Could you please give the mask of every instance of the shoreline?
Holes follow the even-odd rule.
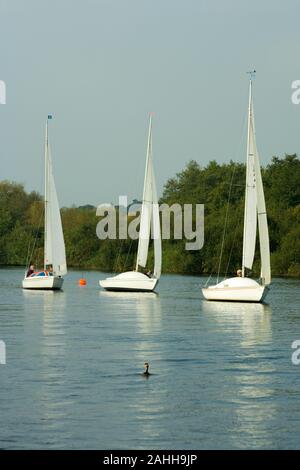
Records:
[[[75,271],[79,272],[82,271],[87,272],[112,273],[120,273],[123,271],[117,271],[105,270],[94,267],[72,266],[68,266],[68,271]],[[198,277],[202,278],[211,276],[212,277],[216,277],[218,273],[201,273],[175,272],[162,272],[162,275],[166,275]],[[272,274],[272,279],[278,278],[279,279],[300,279],[300,275],[277,274]],[[4,265],[0,264],[0,269],[16,269],[25,268],[24,265]],[[225,277],[235,277],[233,273]],[[255,274],[251,277],[257,278],[260,276]],[[225,273],[221,273],[218,277],[223,277]]]

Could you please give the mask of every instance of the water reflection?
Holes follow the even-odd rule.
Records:
[[[66,383],[65,373],[66,365],[66,345],[65,304],[66,296],[64,292],[60,291],[45,291],[43,301],[43,326],[42,330],[43,336],[43,340],[41,346],[41,355],[43,363],[41,370],[41,378],[42,382],[41,393],[41,398],[44,404],[43,411],[43,418],[49,420],[49,425],[53,424],[51,421],[58,419],[62,419],[65,413],[64,408],[65,403],[57,399],[58,392]]]
[[[133,392],[128,394],[127,401],[127,407],[134,416],[135,432],[141,442],[150,442],[159,439],[160,432],[157,428],[157,416],[161,415],[165,410],[164,399],[167,392],[163,386],[157,387],[157,380],[159,380],[159,365],[162,359],[161,334],[162,326],[161,303],[159,295],[155,293],[114,292],[102,291],[99,294],[102,300],[107,299],[111,304],[111,311],[118,315],[123,314],[128,317],[129,313],[133,323],[132,327],[135,339],[133,353],[134,354],[133,361],[136,365],[136,372],[133,379]],[[149,370],[152,375],[147,379],[142,375],[145,362],[149,362],[150,366]],[[140,444],[135,444],[138,448]]]
[[[23,291],[16,281],[16,271],[3,270],[2,307],[0,322],[8,348],[8,366],[1,369],[0,403],[1,417],[0,441],[3,447],[18,448],[146,448],[235,448],[299,448],[300,413],[298,403],[300,384],[299,369],[290,363],[291,339],[296,339],[299,322],[299,297],[294,281],[276,280],[269,298],[272,307],[256,304],[203,302],[195,278],[165,275],[158,294],[100,292],[97,272],[89,274],[88,284],[83,288],[78,288],[78,278],[81,273],[71,272],[66,281],[64,293]],[[148,360],[152,374],[147,381],[142,376],[143,366]],[[20,270],[18,280],[24,275]]]
[[[66,385],[66,380],[65,373],[67,365],[66,352],[66,344],[67,338],[65,312],[66,314],[66,294],[62,291],[42,290],[30,291],[24,290],[23,294],[26,301],[28,322],[35,322],[35,328],[39,325],[40,330],[38,334],[39,339],[39,351],[37,351],[38,364],[39,363],[37,380],[39,384],[39,408],[42,427],[54,431],[63,425],[57,423],[62,423],[66,414],[66,406],[68,401],[64,397],[64,388]]]
[[[135,315],[135,321],[136,327],[141,334],[150,334],[160,329],[161,325],[161,308],[159,294],[152,292],[147,292],[143,293],[135,292],[120,292],[100,291],[99,296],[111,303],[111,311],[118,315],[130,312],[130,313]]]
[[[227,364],[225,368],[230,374],[232,382],[229,388],[228,401],[233,405],[232,409],[234,425],[231,436],[233,448],[243,448],[249,446],[250,441],[252,448],[270,447],[274,446],[269,430],[275,417],[276,407],[272,399],[275,393],[273,378],[275,370],[274,364],[266,352],[266,346],[272,342],[272,310],[270,305],[255,303],[240,303],[212,302],[202,301],[203,313],[207,315],[221,328],[224,338],[234,335],[235,340],[239,348],[234,356],[233,349],[227,359]],[[255,435],[257,440],[252,440]]]
[[[272,315],[272,311],[271,306],[267,304],[257,303],[222,302],[214,302],[202,301],[202,309],[203,313],[209,315],[210,319],[224,326],[224,332],[234,329],[240,336],[240,346],[245,347],[252,346],[256,344],[268,343],[272,341],[272,325],[271,321]]]

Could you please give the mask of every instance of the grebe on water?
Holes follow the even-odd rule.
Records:
[[[149,371],[148,372],[149,367],[149,363],[145,362],[144,364],[145,368],[145,372],[144,370],[143,375],[147,377],[151,375]]]

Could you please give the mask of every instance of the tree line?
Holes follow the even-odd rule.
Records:
[[[182,171],[166,182],[160,203],[198,204],[202,203],[205,207],[204,230],[204,247],[197,251],[185,251],[186,240],[163,240],[163,273],[199,274],[210,274],[218,272],[230,275],[240,268],[242,255],[243,221],[245,185],[245,164],[231,162],[220,164],[213,160],[204,168],[195,161],[190,161]],[[282,158],[273,157],[271,163],[262,169],[262,173],[267,209],[270,239],[272,275],[300,277],[300,161],[296,154],[286,155]],[[44,231],[43,198],[36,192],[26,192],[23,185],[14,182],[2,181],[0,185],[0,265],[24,265],[30,260],[42,268],[43,262],[43,243]],[[62,208],[61,213],[66,247],[67,261],[70,267],[85,269],[95,269],[112,272],[132,269],[135,265],[137,246],[137,240],[99,240],[96,235],[96,226],[99,221],[95,207],[89,205],[78,207]],[[258,245],[252,274],[258,276],[260,268]],[[153,251],[150,245],[149,268],[153,262]]]

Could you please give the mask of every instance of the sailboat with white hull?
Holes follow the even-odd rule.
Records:
[[[234,301],[243,302],[259,302],[263,301],[267,294],[271,280],[269,237],[267,219],[265,200],[262,181],[259,158],[256,142],[252,94],[252,78],[254,73],[251,73],[249,96],[248,119],[247,155],[246,176],[246,187],[245,198],[244,221],[243,246],[242,269],[238,277],[226,279],[219,283],[202,289],[202,292],[206,300]],[[259,282],[246,277],[246,271],[252,269],[255,251],[257,226],[258,224],[261,264],[261,274]]]
[[[139,240],[136,267],[135,271],[129,271],[99,281],[100,286],[109,291],[137,291],[146,292],[153,291],[160,279],[162,258],[161,241],[159,210],[152,158],[152,117],[150,116],[145,174],[139,236]],[[153,274],[145,274],[139,271],[139,267],[146,267],[148,255],[150,234],[152,229],[152,237],[154,241],[154,270]]]
[[[45,218],[44,245],[44,270],[27,274],[26,273],[22,285],[24,289],[45,289],[50,290],[61,289],[64,280],[62,276],[67,273],[67,269],[64,240],[60,212],[53,175],[51,154],[50,149],[48,133],[48,121],[53,117],[49,115],[46,123],[45,146],[45,194],[44,198]]]

